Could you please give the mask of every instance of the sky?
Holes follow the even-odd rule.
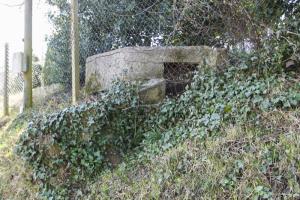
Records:
[[[23,52],[23,42],[22,40],[24,36],[24,6],[16,6],[10,7],[13,5],[17,5],[22,4],[25,0],[0,0],[0,68],[3,68],[3,57],[4,45],[7,41],[10,47],[10,60],[11,62],[13,52]],[[45,5],[45,0],[33,0],[33,54],[37,56],[42,60],[44,60],[47,48],[47,44],[45,39],[47,35],[50,35],[52,31],[51,25],[48,20],[47,14],[50,8],[46,3]]]

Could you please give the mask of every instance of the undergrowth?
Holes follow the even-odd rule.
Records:
[[[145,138],[137,150],[135,155],[130,155],[117,169],[104,172],[99,179],[90,186],[88,194],[81,199],[296,199],[300,197],[300,183],[299,136],[299,119],[300,85],[297,75],[292,73],[287,74],[282,71],[266,69],[259,72],[255,69],[243,69],[234,67],[229,69],[222,75],[210,70],[204,70],[196,74],[192,85],[184,94],[177,99],[170,99],[165,101],[156,115],[151,118],[149,124],[151,131],[145,133]]]
[[[35,186],[31,183],[29,173],[30,175],[30,170],[24,166],[24,164],[20,158],[14,154],[13,148],[18,140],[21,132],[25,128],[26,124],[26,119],[22,119],[20,118],[16,120],[12,123],[10,118],[6,118],[7,124],[0,128],[0,200],[9,199],[32,199],[38,191]],[[25,113],[23,116],[25,118],[28,116]],[[15,116],[15,113],[11,113],[11,116]]]
[[[265,35],[256,25],[257,46],[249,47],[250,53],[238,50],[241,54],[230,59],[228,66],[222,66],[222,72],[204,68],[195,74],[193,82],[181,96],[163,101],[161,105],[153,107],[143,105],[138,97],[138,85],[118,82],[109,91],[102,93],[97,101],[59,109],[48,114],[44,112],[30,113],[18,117],[0,133],[0,199],[160,199],[300,199],[299,119],[300,87],[299,74],[280,70],[289,58],[294,62],[291,71],[299,66],[299,7],[296,1],[289,1],[277,22],[269,26],[264,23],[263,29],[268,31]],[[16,150],[18,158],[13,152],[11,147],[15,144],[18,139]],[[251,40],[242,40],[251,46]],[[40,105],[41,111],[48,105]],[[12,192],[13,187],[17,188],[16,193]],[[19,131],[24,132],[19,138]],[[32,120],[26,128],[28,120]]]
[[[281,71],[271,72],[268,70],[259,73],[254,69],[242,69],[234,67],[228,69],[225,73],[219,74],[211,70],[204,70],[196,74],[190,89],[189,89],[181,96],[177,100],[169,99],[161,106],[158,114],[151,118],[151,130],[145,134],[145,139],[142,146],[146,146],[142,152],[149,152],[149,155],[155,155],[172,147],[178,143],[188,138],[194,137],[198,137],[204,140],[208,137],[218,137],[223,126],[226,125],[233,125],[247,122],[258,126],[262,123],[260,119],[262,113],[281,109],[287,110],[295,108],[299,105],[300,99],[300,85],[296,74],[287,74]],[[149,148],[149,146],[155,146],[158,148]]]
[[[299,138],[299,119],[299,110],[291,112],[276,112],[266,113],[267,117],[263,122],[268,124],[269,129],[264,128],[245,123],[241,125],[228,126],[220,131],[217,138],[210,137],[204,140],[197,138],[189,138],[157,156],[146,162],[135,159],[120,165],[116,170],[103,173],[99,180],[91,185],[89,194],[81,199],[298,199],[300,194],[299,179],[299,167],[300,163],[298,158],[300,145]],[[279,123],[286,125],[280,132],[276,128]]]
[[[252,169],[251,173],[266,173],[274,168],[272,162],[277,162],[273,156],[275,146],[262,142],[261,147],[256,153],[270,155],[271,157],[261,157],[262,161],[246,157],[253,154],[250,144],[255,144],[260,142],[259,138],[272,133],[266,130],[263,121],[264,113],[295,109],[300,103],[300,85],[296,74],[284,72],[280,70],[232,66],[221,74],[211,69],[204,69],[195,74],[193,82],[184,94],[177,98],[165,100],[157,109],[141,105],[137,93],[137,86],[125,83],[117,83],[110,91],[103,93],[98,101],[68,108],[53,114],[36,117],[22,135],[17,147],[17,152],[33,169],[32,178],[40,187],[40,196],[49,199],[68,199],[88,198],[85,196],[91,194],[90,198],[117,198],[119,190],[125,189],[126,185],[121,185],[127,181],[130,186],[129,193],[124,193],[124,198],[139,196],[153,198],[178,198],[183,196],[196,198],[197,195],[206,194],[202,197],[246,197],[269,198],[284,190],[271,186],[262,182],[259,178],[240,185],[246,163],[252,159],[251,164],[257,164]],[[240,134],[235,135],[242,140],[246,133],[250,137],[245,155],[241,154],[236,155],[228,149],[228,154],[223,155],[224,148],[219,150],[218,143],[230,135],[226,130],[232,127],[238,129]],[[189,148],[189,144],[201,151],[189,158],[181,157],[177,158],[171,169],[165,169],[165,165],[149,169],[142,167],[138,169],[134,166],[152,166],[158,156],[162,156],[181,148],[187,152]],[[181,170],[179,164],[190,159],[199,164],[200,176],[190,172],[183,165]],[[135,174],[146,170],[148,175],[140,177],[144,184],[140,185],[133,184],[130,180],[132,169]],[[297,190],[284,183],[286,197],[297,194]],[[177,183],[185,175],[193,177],[199,177],[189,184],[185,182]],[[106,171],[118,166],[116,174]],[[115,181],[119,177],[122,181],[119,189]],[[94,186],[88,188],[87,183],[95,182]],[[181,184],[185,185],[189,188],[180,189]],[[207,166],[201,162],[208,162]],[[116,191],[109,189],[116,187]],[[120,165],[122,159],[126,160]],[[96,181],[100,176],[100,182]]]
[[[150,111],[147,106],[143,106],[138,103],[137,86],[121,83],[115,84],[112,89],[106,93],[102,94],[98,102],[84,103],[80,105],[66,108],[56,113],[45,115],[37,115],[21,136],[16,149],[18,154],[29,163],[33,170],[32,177],[35,182],[40,185],[40,194],[46,198],[62,199],[71,198],[76,198],[84,192],[87,180],[88,181],[100,174],[102,169],[115,165],[117,165],[122,156],[129,150],[138,145],[141,140],[144,129],[143,123],[146,118],[146,111]]]
[[[37,199],[38,188],[33,180],[31,175],[32,171],[30,167],[24,163],[20,157],[15,154],[14,149],[16,144],[19,139],[20,135],[24,130],[32,119],[33,116],[38,113],[43,114],[55,111],[63,108],[69,105],[68,99],[70,94],[60,92],[47,97],[42,99],[36,103],[34,109],[23,113],[24,114],[18,114],[15,108],[11,109],[10,116],[1,118],[0,121],[4,121],[3,125],[0,129],[0,200],[15,199]]]

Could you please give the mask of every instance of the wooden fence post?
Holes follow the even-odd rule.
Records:
[[[23,105],[23,109],[25,110],[32,107],[32,0],[25,0],[25,22],[24,43],[24,57],[25,63],[24,80],[24,88]]]
[[[79,34],[78,15],[78,0],[72,0],[71,5],[72,9],[71,13],[72,11],[71,31],[72,51],[72,100],[73,104],[76,104],[78,100],[79,96],[80,86],[80,79],[79,72],[80,74],[79,63]]]
[[[7,43],[5,45],[4,65],[4,74],[3,81],[4,79],[3,86],[3,112],[4,116],[8,116],[9,114],[9,103],[8,88],[9,68],[9,47]]]

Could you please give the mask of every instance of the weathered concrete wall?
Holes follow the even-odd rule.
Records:
[[[166,83],[165,79],[151,79],[143,84],[139,92],[139,95],[142,102],[146,104],[155,104],[160,102],[165,98],[166,94]]]
[[[190,47],[128,47],[97,55],[88,58],[86,62],[86,85],[88,91],[92,91],[109,88],[115,79],[128,80],[139,80],[162,79],[164,70],[164,63],[188,63],[199,64],[199,67],[204,66],[214,67],[222,66],[227,58],[226,50],[222,49],[215,49],[205,46],[194,46]]]

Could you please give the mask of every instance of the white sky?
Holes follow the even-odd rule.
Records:
[[[15,52],[23,51],[23,44],[22,40],[24,36],[24,6],[18,7],[9,7],[1,4],[13,5],[20,4],[25,0],[0,0],[0,68],[3,68],[3,55],[4,43],[8,41],[10,48],[10,55]],[[42,60],[44,59],[47,48],[47,45],[45,39],[47,35],[51,34],[51,25],[48,20],[47,14],[50,9],[48,5],[46,5],[45,0],[33,0],[33,54],[38,56]]]

